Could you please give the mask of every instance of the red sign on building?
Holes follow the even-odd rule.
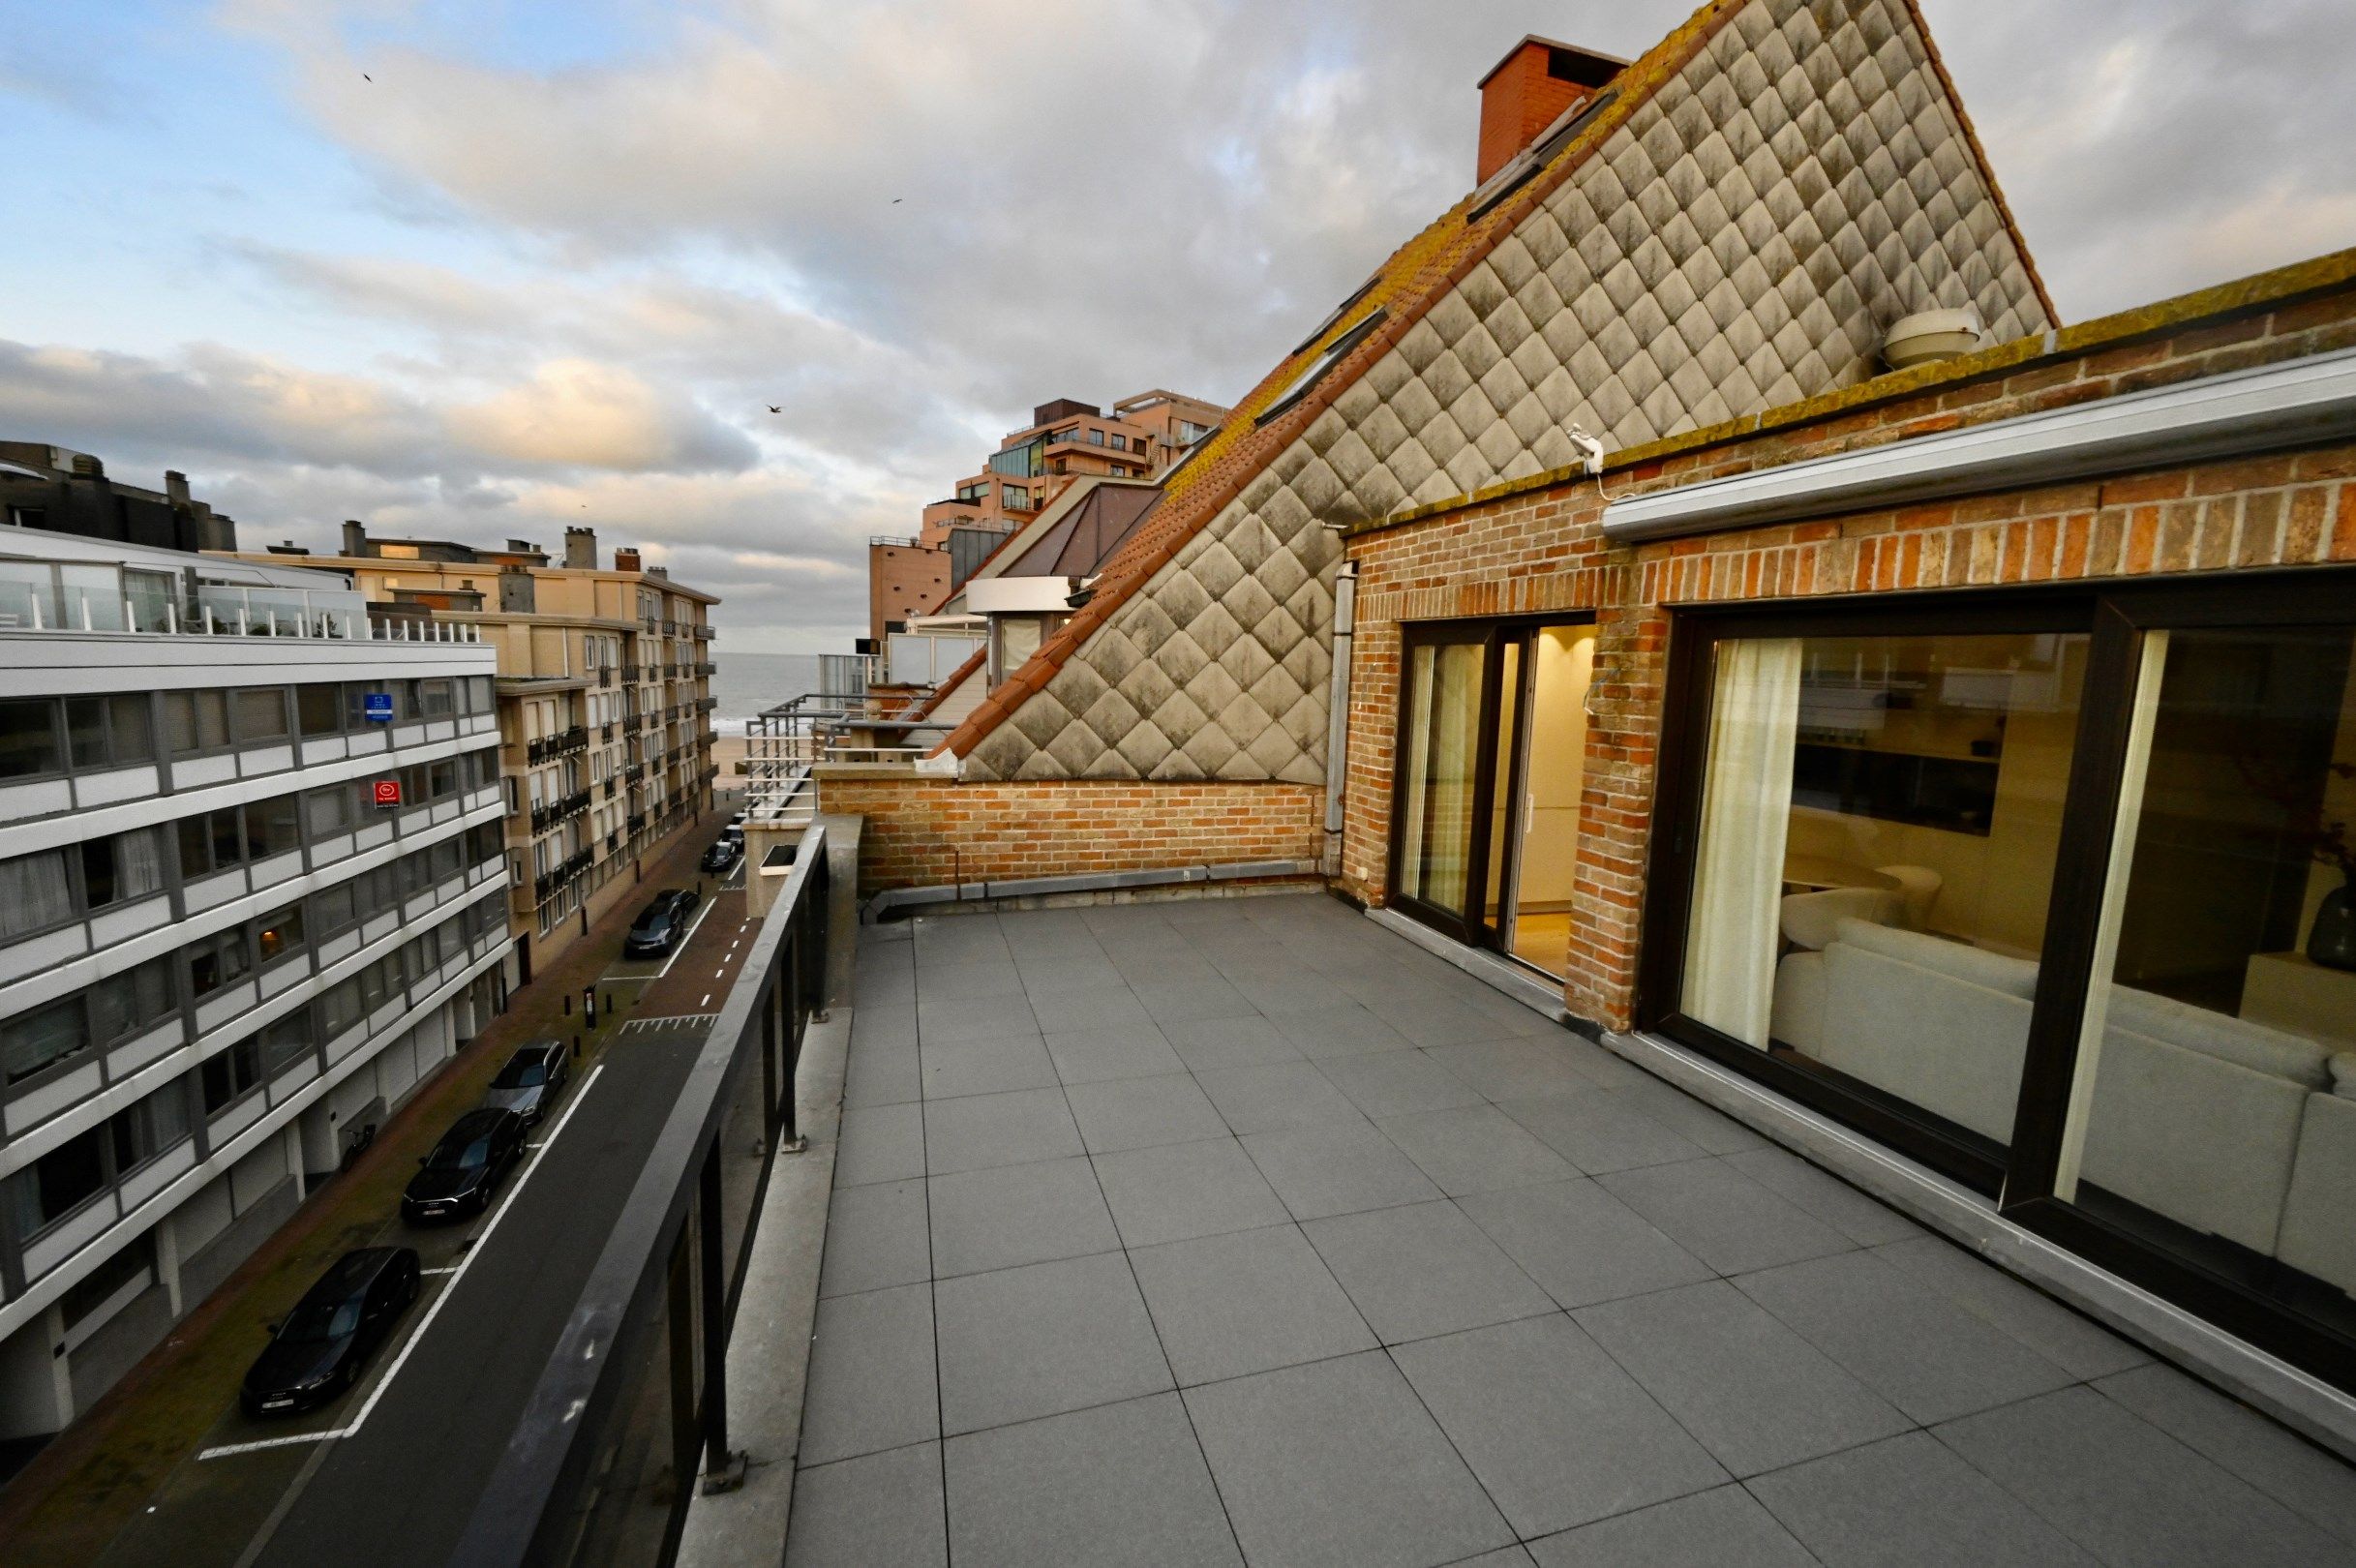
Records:
[[[398,779],[380,779],[374,782],[374,804],[380,809],[398,809],[402,802],[401,785]]]

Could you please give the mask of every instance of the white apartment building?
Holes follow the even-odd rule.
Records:
[[[493,650],[464,628],[413,642],[372,628],[360,596],[338,576],[11,527],[0,530],[0,1437],[54,1431],[90,1403],[220,1282],[502,1005],[510,979]]]

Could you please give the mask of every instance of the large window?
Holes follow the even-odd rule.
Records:
[[[1639,1016],[1995,1195],[2005,1212],[2338,1383],[2356,1387],[2356,580],[2311,571],[2239,583],[2175,582],[2090,590],[1925,596],[1827,610],[1707,612],[1680,618],[1675,629]]]
[[[29,1239],[101,1192],[106,1185],[102,1129],[94,1129],[73,1137],[8,1179],[5,1197],[10,1221],[18,1239]]]
[[[64,766],[57,727],[57,705],[50,699],[0,699],[0,781],[36,777],[61,771]]]

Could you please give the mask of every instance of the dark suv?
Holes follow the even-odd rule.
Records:
[[[568,1060],[563,1042],[549,1037],[529,1042],[512,1055],[489,1086],[482,1103],[487,1108],[512,1110],[529,1125],[539,1122],[561,1091],[568,1075]]]
[[[624,946],[625,957],[661,956],[674,950],[685,934],[689,917],[700,901],[697,892],[685,890],[664,890],[642,912],[628,932]]]
[[[402,1200],[403,1218],[413,1222],[451,1219],[469,1212],[479,1214],[486,1211],[500,1180],[521,1153],[525,1127],[523,1118],[510,1109],[480,1108],[467,1112],[446,1131],[431,1153],[420,1159],[421,1169],[408,1185]]]
[[[366,1362],[420,1292],[419,1255],[408,1247],[355,1249],[338,1259],[271,1332],[271,1340],[245,1376],[240,1393],[240,1405],[249,1416],[287,1414],[315,1407],[352,1386]]]
[[[734,870],[743,858],[744,850],[741,829],[732,825],[708,848],[701,859],[701,866],[704,871],[724,875]]]

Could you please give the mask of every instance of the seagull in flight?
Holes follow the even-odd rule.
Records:
[[[782,406],[771,405],[768,406],[769,411],[774,414],[782,413]]]

